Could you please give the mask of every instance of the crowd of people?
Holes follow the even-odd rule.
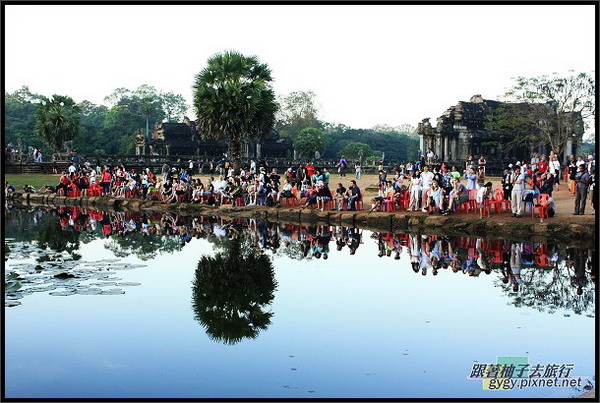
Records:
[[[23,189],[28,192],[49,192],[77,196],[109,196],[117,198],[133,197],[160,201],[164,203],[187,202],[193,203],[280,206],[299,206],[303,208],[353,210],[362,209],[364,194],[356,182],[363,176],[360,162],[354,162],[355,177],[348,182],[334,181],[328,167],[315,165],[313,161],[289,167],[281,174],[274,168],[269,170],[254,160],[240,166],[237,175],[232,163],[224,156],[214,165],[219,174],[204,179],[195,174],[192,161],[187,167],[177,168],[164,164],[158,173],[147,167],[139,172],[134,169],[127,169],[123,164],[95,166],[86,161],[83,165],[74,160],[66,171],[62,172],[58,185],[37,189]],[[378,179],[378,194],[371,199],[370,211],[390,211],[404,207],[408,211],[420,211],[430,214],[454,214],[461,211],[478,211],[480,218],[489,217],[492,210],[510,209],[512,217],[522,217],[526,207],[541,209],[540,219],[556,215],[556,204],[552,193],[560,190],[560,182],[565,180],[574,199],[574,215],[585,214],[585,207],[590,194],[593,208],[597,208],[597,195],[594,191],[596,166],[594,157],[571,156],[566,167],[562,170],[558,157],[552,151],[549,156],[534,154],[530,159],[508,164],[496,189],[486,175],[487,160],[483,154],[478,157],[469,156],[462,167],[450,166],[438,160],[429,150],[416,161],[396,165],[387,169],[380,165]],[[346,170],[352,165],[342,156],[336,166],[340,180],[346,180]]]

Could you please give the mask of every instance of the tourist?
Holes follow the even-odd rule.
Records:
[[[357,210],[356,206],[356,202],[361,201],[361,194],[360,189],[357,184],[355,180],[351,180],[350,183],[347,193],[345,200],[346,199],[348,205],[348,209],[351,211],[355,211]]]
[[[329,172],[327,167],[324,167],[322,173],[323,182],[328,186],[329,186],[331,173]]]
[[[487,182],[486,184],[478,189],[476,196],[476,202],[478,207],[480,219],[483,219],[484,210],[487,210],[487,217],[490,218],[490,207],[489,203],[492,198],[493,194],[492,187],[492,182]]]
[[[525,178],[525,174],[521,172],[521,167],[516,165],[514,173],[511,176],[511,182],[512,186],[511,195],[511,206],[512,216],[519,218],[522,216],[522,191],[524,190]]]
[[[480,166],[478,169],[477,176],[476,188],[479,189],[484,186],[485,180],[486,179],[485,168]]]
[[[483,168],[484,173],[485,171],[487,162],[483,154],[481,154],[479,159],[478,162],[478,169],[482,169]]]
[[[433,214],[434,210],[436,209],[442,214],[444,213],[444,209],[443,202],[444,201],[443,192],[442,188],[439,185],[437,181],[433,181],[426,201],[426,207],[423,208],[425,212],[429,207],[429,214]]]
[[[538,171],[542,173],[545,173],[548,169],[548,165],[549,165],[545,155],[542,155],[538,165]]]
[[[360,180],[362,177],[362,167],[360,161],[356,161],[355,164],[355,178],[356,180]]]
[[[321,211],[324,211],[325,204],[329,201],[332,200],[332,195],[330,190],[327,184],[323,182],[318,182],[316,199],[317,203],[317,208],[320,208]]]
[[[586,168],[586,164],[580,164],[578,172],[575,179],[576,185],[576,192],[574,210],[574,215],[584,215],[588,192],[588,188],[590,181],[590,176]]]
[[[290,178],[286,178],[285,181],[284,185],[281,189],[277,196],[277,201],[280,202],[282,197],[284,198],[288,198],[295,197],[295,196],[292,191],[293,186],[291,181]]]
[[[421,194],[421,180],[419,171],[415,170],[412,175],[410,179],[410,199],[409,206],[407,211],[416,211],[419,209]]]
[[[512,187],[512,173],[510,169],[511,168],[504,169],[504,173],[501,180],[501,185],[503,192],[504,200],[509,200],[511,199]]]
[[[346,193],[347,189],[344,187],[342,183],[338,183],[336,189],[334,196],[336,203],[336,207],[338,211],[341,211],[343,208],[344,197]]]
[[[346,174],[345,172],[348,164],[346,159],[345,159],[344,155],[341,155],[341,157],[337,165],[336,166],[338,167],[338,171],[340,175],[339,177],[341,178],[346,176]]]
[[[578,167],[583,164],[585,164],[585,162],[583,158],[584,157],[580,155],[577,157],[576,166]]]
[[[434,179],[434,173],[429,171],[429,168],[426,164],[423,168],[423,173],[422,171],[420,175],[421,183],[421,193],[424,199],[425,195],[430,188],[432,183]],[[422,209],[423,212],[427,212],[427,200],[423,200],[423,204]]]
[[[474,168],[474,163],[473,156],[471,155],[469,155],[465,163],[465,169],[464,171],[468,172],[470,169]]]
[[[385,181],[385,187],[379,187],[378,196],[371,199],[372,204],[371,208],[369,212],[372,212],[380,208],[383,201],[387,199],[391,192],[392,194],[391,199],[394,200],[393,192],[395,192],[391,181]]]
[[[537,170],[540,159],[539,160],[539,155],[536,151],[536,153],[534,153],[530,161],[531,163],[531,167],[533,171]]]
[[[378,177],[378,187],[381,188],[385,187],[385,185],[387,181],[387,173],[383,170],[379,170]]]
[[[452,166],[451,168],[451,172],[450,172],[453,179],[458,179],[462,176],[461,175],[460,173],[455,166]]]
[[[535,206],[539,206],[545,208],[546,213],[547,217],[554,217],[556,214],[556,205],[554,200],[552,196],[550,196],[546,199],[542,200],[540,204]],[[540,216],[540,222],[543,222],[543,219],[541,213]]]
[[[62,190],[64,192],[62,193],[65,197],[67,195],[68,189],[69,186],[71,181],[70,180],[66,172],[64,171],[63,171],[59,180],[59,184],[56,187],[56,191]]]
[[[587,172],[591,174],[591,173],[595,171],[595,160],[593,156],[594,155],[588,155],[588,160],[586,164],[587,166]]]
[[[464,178],[467,179],[467,186],[466,186],[468,190],[475,189],[478,187],[476,186],[477,180],[477,174],[474,169],[475,168],[471,168],[464,174]]]
[[[315,169],[315,167],[313,163],[313,161],[309,161],[308,164],[305,165],[306,173],[306,178],[309,178],[310,181],[310,179],[314,173]]]
[[[574,197],[576,190],[576,183],[575,181],[578,170],[578,167],[575,160],[570,160],[568,168],[569,182],[568,180],[570,194],[571,193]]]
[[[458,210],[459,206],[463,203],[468,202],[469,197],[467,188],[462,184],[458,178],[455,178],[453,184],[453,190],[450,192],[448,210],[447,208],[443,215],[448,215],[453,213],[454,209]]]
[[[561,172],[560,169],[560,162],[558,159],[557,155],[554,154],[551,158],[549,165],[548,171],[554,178],[554,182],[556,185],[556,190],[559,191],[560,177]]]

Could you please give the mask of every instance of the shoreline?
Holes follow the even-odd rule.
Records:
[[[148,211],[165,212],[172,211],[186,215],[194,214],[243,218],[262,218],[274,221],[298,224],[319,224],[351,226],[381,232],[425,232],[436,235],[484,237],[494,239],[531,240],[544,243],[560,243],[569,246],[596,250],[596,229],[595,220],[583,223],[561,223],[548,220],[542,223],[531,218],[498,220],[479,219],[476,213],[445,216],[403,212],[371,212],[367,210],[353,211],[322,211],[315,209],[305,209],[284,207],[244,206],[235,207],[231,205],[213,206],[202,204],[181,203],[163,204],[159,201],[136,199],[119,199],[108,197],[69,197],[53,194],[20,193],[15,191],[9,199],[19,204],[49,206],[53,207],[72,206],[123,211]]]

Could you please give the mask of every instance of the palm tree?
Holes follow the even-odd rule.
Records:
[[[36,118],[35,132],[51,147],[54,153],[60,150],[66,141],[73,140],[75,136],[79,133],[80,121],[79,113],[80,109],[76,104],[73,99],[67,96],[57,95],[53,95],[51,99],[41,96],[37,111]]]
[[[242,141],[247,138],[258,139],[264,137],[270,133],[275,123],[275,113],[278,107],[275,98],[274,92],[271,87],[271,72],[266,64],[261,64],[255,56],[248,57],[234,51],[228,51],[212,56],[208,61],[208,65],[197,76],[193,86],[194,92],[194,106],[197,118],[196,125],[203,138],[228,139],[229,157],[233,159],[235,172],[239,172],[241,161],[241,149]]]
[[[234,344],[246,338],[256,339],[260,330],[266,329],[271,321],[272,313],[263,309],[272,302],[277,284],[274,277],[274,270],[270,258],[262,253],[250,253],[242,248],[240,239],[236,239],[223,245],[227,249],[213,256],[202,256],[198,264],[193,282],[192,303],[196,318],[205,329],[208,335],[214,340],[229,344]]]

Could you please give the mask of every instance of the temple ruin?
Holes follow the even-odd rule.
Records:
[[[501,163],[530,158],[534,152],[547,155],[550,151],[549,145],[539,144],[535,147],[515,149],[507,152],[502,150],[497,143],[498,137],[495,133],[488,131],[485,126],[488,116],[495,109],[503,104],[499,101],[483,99],[481,95],[475,95],[470,98],[469,102],[461,101],[456,105],[449,108],[437,119],[437,123],[434,128],[427,117],[420,122],[417,129],[420,140],[420,149],[424,153],[429,149],[433,150],[439,159],[453,165],[461,166],[470,154],[476,159],[483,154],[489,162],[494,161]],[[563,163],[567,161],[570,154],[575,152],[575,146],[581,140],[584,128],[580,125],[573,125],[571,129],[573,136],[573,140],[568,140],[561,159]],[[547,108],[543,103],[539,107]]]

